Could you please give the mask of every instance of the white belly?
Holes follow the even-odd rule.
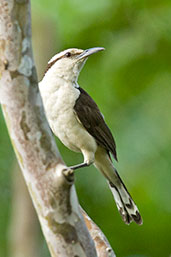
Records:
[[[47,118],[50,126],[53,132],[62,142],[66,146],[70,149],[77,152],[83,151],[87,151],[96,152],[97,145],[94,139],[86,130],[78,120],[74,112],[73,108],[75,104],[76,100],[79,96],[80,92],[79,90],[66,84],[62,87],[60,87],[57,91],[53,92],[44,93],[41,89],[41,93],[43,100],[44,106]]]

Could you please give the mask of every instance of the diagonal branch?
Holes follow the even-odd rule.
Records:
[[[92,230],[97,231],[97,228],[93,229],[89,227],[87,221],[85,225],[84,219],[80,210],[74,186],[74,175],[72,170],[67,169],[59,153],[45,117],[38,89],[36,71],[32,55],[31,42],[30,1],[26,0],[0,0],[0,101],[12,143],[33,202],[39,218],[42,229],[52,256],[55,257],[60,256],[64,257],[73,256],[86,257],[105,256],[113,256],[111,251],[105,255],[99,254],[100,248],[97,243],[97,240],[93,236]],[[99,233],[99,239],[105,242],[102,234]],[[84,214],[88,221],[88,216]],[[92,236],[89,235],[88,228]],[[96,254],[95,244],[97,249]]]
[[[94,241],[98,257],[116,257],[107,239],[103,233],[98,226],[94,223],[83,209],[81,209],[82,213],[84,217],[85,222],[91,236]]]

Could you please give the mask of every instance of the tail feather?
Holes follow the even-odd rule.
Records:
[[[123,220],[126,224],[130,224],[133,221],[140,225],[142,224],[142,219],[138,209],[134,202],[132,198],[126,189],[121,179],[120,180],[120,185],[115,185],[111,182],[109,182],[109,186],[110,188],[116,203],[116,205],[121,215]]]
[[[113,165],[108,155],[103,152],[105,151],[99,148],[95,159],[95,165],[103,174],[107,179],[112,193],[116,203],[118,209],[121,215],[123,220],[126,224],[130,224],[133,221],[140,225],[143,223],[141,216],[137,207],[129,193],[126,188],[126,187],[120,177]]]

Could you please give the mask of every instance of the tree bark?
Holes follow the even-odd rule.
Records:
[[[65,165],[58,151],[44,114],[42,103],[38,89],[35,65],[33,59],[31,45],[31,30],[30,7],[30,1],[26,0],[0,0],[0,100],[3,112],[11,139],[16,154],[35,208],[45,237],[52,257],[60,256],[65,257],[71,256],[76,257],[115,256],[107,241],[105,241],[102,234],[98,228],[93,229],[93,226],[86,226],[77,198],[74,185],[74,176],[73,171],[68,169]],[[105,254],[101,254],[101,249],[97,243],[97,238],[89,235],[88,228],[91,234],[98,231],[98,237],[105,243]],[[88,216],[84,213],[87,225],[92,222]]]

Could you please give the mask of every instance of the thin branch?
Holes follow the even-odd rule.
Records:
[[[70,256],[89,257],[96,257],[97,255],[94,242],[89,233],[80,210],[74,186],[74,175],[72,171],[67,169],[58,151],[44,114],[41,100],[38,89],[35,65],[32,57],[31,40],[30,3],[28,0],[0,0],[0,100],[3,112],[11,139],[17,157],[27,185],[41,224],[42,229],[52,256],[55,257],[59,256],[66,257]]]
[[[100,229],[90,218],[85,211],[81,208],[82,213],[87,227],[91,236],[94,241],[98,257],[116,257],[107,239],[103,233]]]

